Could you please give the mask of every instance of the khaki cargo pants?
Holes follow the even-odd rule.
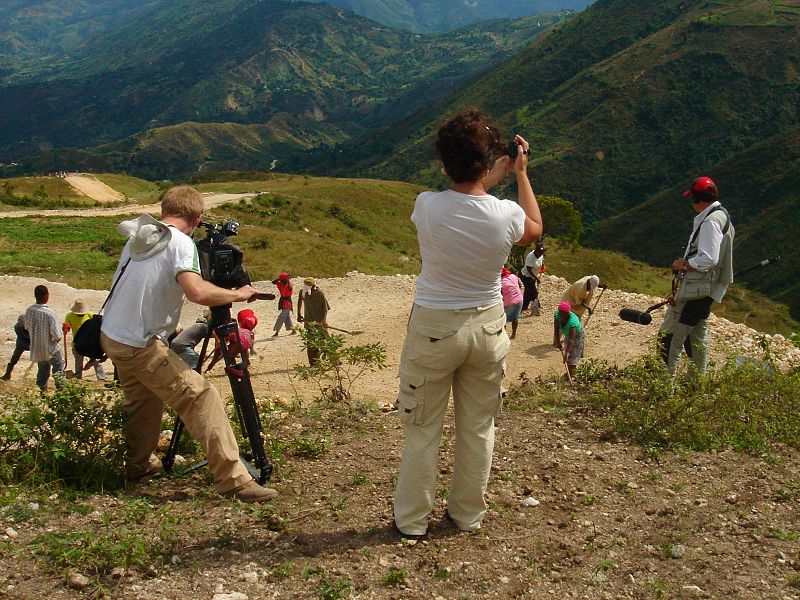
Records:
[[[157,338],[152,338],[146,348],[138,348],[119,343],[101,333],[101,342],[103,349],[116,366],[124,395],[123,409],[130,414],[123,428],[129,452],[127,466],[128,476],[137,478],[159,465],[161,461],[154,455],[160,435],[164,401],[174,409],[185,425],[187,430],[204,448],[217,490],[221,493],[228,492],[250,481],[252,477],[240,461],[238,446],[222,401],[216,389]]]
[[[435,504],[440,441],[451,388],[453,392],[456,431],[453,474],[448,499],[448,513],[462,530],[478,530],[487,508],[484,496],[490,472],[494,442],[494,419],[502,407],[501,386],[505,360],[510,344],[505,328],[505,318],[502,302],[488,307],[454,310],[435,310],[414,305],[402,353],[399,376],[398,416],[404,426],[405,444],[396,487],[394,513],[396,525],[404,533],[416,535],[427,532],[427,519]]]

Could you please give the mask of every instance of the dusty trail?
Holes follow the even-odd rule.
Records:
[[[75,189],[86,196],[97,201],[104,202],[111,202],[124,201],[125,196],[104,183],[91,176],[73,174],[65,176],[65,181]]]
[[[137,204],[133,203],[122,206],[104,208],[100,207],[85,209],[53,209],[47,210],[39,209],[12,211],[0,211],[0,218],[6,218],[40,216],[53,216],[74,217],[85,216],[92,217],[115,216],[133,214],[159,214],[159,204]],[[206,210],[222,204],[256,196],[259,193],[206,193],[203,194]]]
[[[374,399],[381,404],[391,404],[396,396],[396,375],[409,312],[413,298],[415,278],[407,275],[376,276],[353,273],[346,277],[318,280],[331,305],[329,324],[348,330],[360,330],[364,333],[352,337],[353,343],[383,342],[386,346],[388,368],[366,376],[355,391],[357,397]],[[272,338],[272,326],[278,313],[276,302],[266,301],[250,304],[260,321],[256,331],[256,355],[253,359],[252,375],[255,394],[290,399],[296,396],[311,399],[315,392],[313,386],[297,381],[291,376],[293,365],[306,362],[299,336],[282,331],[278,338]],[[613,364],[624,365],[647,352],[657,331],[660,320],[658,313],[651,326],[641,326],[621,321],[617,315],[622,307],[645,307],[655,302],[655,298],[608,289],[586,329],[586,359],[601,359]],[[528,378],[561,376],[564,372],[559,352],[552,347],[552,312],[567,282],[554,276],[545,276],[541,291],[543,309],[541,317],[523,316],[507,360],[506,388],[518,381],[523,374]],[[14,345],[13,325],[17,318],[33,300],[33,287],[46,282],[51,292],[50,305],[60,317],[64,316],[76,298],[81,297],[93,311],[99,309],[108,291],[76,290],[62,283],[54,283],[36,278],[1,276],[0,286],[4,291],[0,304],[0,364],[8,360]],[[755,354],[758,333],[748,328],[711,316],[712,357],[720,358],[733,350],[738,354]],[[784,353],[784,364],[800,364],[800,351],[779,336],[773,338],[773,350]],[[182,325],[190,325],[202,311],[201,307],[187,302],[182,314]],[[230,394],[221,367],[216,366],[210,377],[226,396]],[[27,361],[25,356],[15,372],[14,384],[34,385],[32,372],[21,382],[16,373],[22,374]],[[275,291],[271,282],[256,282],[255,287],[265,291]],[[299,289],[302,279],[294,279],[295,289]],[[234,313],[246,305],[236,305]]]

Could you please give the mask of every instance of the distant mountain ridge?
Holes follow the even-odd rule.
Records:
[[[523,17],[536,14],[560,12],[566,10],[583,10],[595,0],[440,0],[433,2],[429,0],[320,0],[326,3],[346,9],[388,26],[423,33],[451,30],[481,21]]]
[[[34,77],[43,72],[55,73],[77,50],[97,37],[148,14],[155,14],[169,9],[174,0],[4,0],[0,5],[0,79]],[[559,12],[566,9],[582,9],[595,0],[438,0],[434,2],[417,0],[322,0],[326,4],[346,9],[388,27],[423,33],[447,31],[482,21],[522,17],[535,14]],[[251,0],[206,0],[195,4],[209,14],[218,14],[220,10],[235,11],[250,4]],[[184,18],[203,18],[199,13],[191,10]],[[283,0],[260,0],[274,4]]]
[[[100,35],[76,49],[74,57],[43,79],[7,84],[0,91],[0,154],[8,159],[39,154],[52,148],[76,147],[108,154],[108,165],[156,178],[190,175],[201,166],[261,168],[295,150],[339,142],[408,113],[480,71],[514,53],[564,15],[482,23],[453,32],[424,36],[381,26],[372,21],[327,5],[253,0],[215,0],[212,8],[201,0],[169,0],[137,18]]]

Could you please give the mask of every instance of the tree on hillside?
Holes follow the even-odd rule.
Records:
[[[571,202],[560,197],[548,196],[537,196],[544,224],[544,230],[547,235],[572,244],[577,244],[583,229],[581,214],[576,210]]]

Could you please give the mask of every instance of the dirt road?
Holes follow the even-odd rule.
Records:
[[[392,404],[396,395],[396,375],[409,312],[413,299],[415,278],[409,275],[377,276],[354,273],[345,278],[319,279],[319,285],[325,292],[331,305],[329,324],[343,329],[364,331],[351,339],[355,343],[383,342],[386,347],[388,368],[367,376],[355,391],[358,396],[374,399],[381,404]],[[292,366],[306,361],[299,336],[282,332],[278,338],[272,338],[272,326],[278,313],[276,303],[268,301],[251,304],[260,322],[256,330],[256,355],[253,360],[252,374],[254,389],[259,396],[279,396],[287,400],[299,395],[310,400],[316,390],[292,377]],[[622,322],[617,315],[622,307],[647,307],[657,299],[608,289],[586,329],[586,359],[595,358],[623,366],[646,352],[658,331],[659,315],[649,327]],[[529,378],[560,376],[564,372],[559,352],[552,347],[552,312],[567,282],[554,276],[546,276],[541,291],[542,317],[524,316],[507,360],[506,387],[517,381],[523,373]],[[14,346],[13,325],[17,318],[33,300],[33,287],[46,282],[51,292],[50,305],[59,316],[64,316],[76,298],[82,298],[92,310],[99,310],[107,291],[73,289],[66,285],[35,278],[1,276],[0,283],[4,293],[0,303],[0,364],[10,356]],[[712,357],[721,358],[730,353],[756,355],[758,332],[711,316]],[[800,364],[800,351],[777,335],[773,340],[774,351],[785,354],[785,365]],[[182,325],[191,324],[202,311],[201,307],[187,302],[182,315]],[[226,396],[230,394],[220,365],[210,375]],[[254,286],[265,291],[275,291],[271,282],[257,282]],[[29,373],[25,385],[32,385],[34,373]],[[302,278],[294,280],[296,290],[302,285]],[[236,305],[234,312],[246,306]]]
[[[92,176],[74,174],[65,176],[65,181],[75,189],[86,196],[100,202],[116,202],[125,200],[125,196]]]
[[[137,204],[133,203],[124,206],[105,208],[101,207],[88,209],[60,209],[44,210],[40,209],[11,211],[0,211],[0,218],[28,217],[33,216],[63,216],[67,217],[88,216],[114,216],[147,213],[156,215],[159,211],[159,204]],[[205,209],[209,209],[222,204],[256,196],[259,193],[242,193],[238,194],[228,193],[204,193]]]

